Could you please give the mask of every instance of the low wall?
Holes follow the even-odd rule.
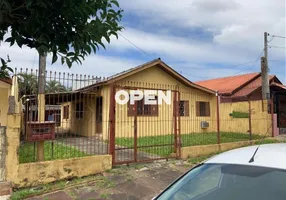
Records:
[[[75,177],[81,177],[98,173],[102,172],[106,170],[111,169],[112,165],[112,159],[111,155],[100,155],[69,159],[40,162],[31,163],[19,164],[18,148],[19,148],[20,124],[21,119],[20,115],[8,115],[7,140],[7,144],[6,167],[6,180],[10,182],[14,188],[18,188],[31,186],[35,186],[40,184],[44,184],[64,179]]]
[[[21,164],[19,166],[18,177],[16,183],[14,180],[14,187],[22,187],[33,186],[41,184],[44,184],[64,179],[75,177],[81,177],[102,172],[108,169],[111,169],[111,155],[101,155],[99,156],[92,156],[81,158],[70,159],[41,162]]]
[[[195,157],[204,156],[221,152],[237,148],[249,145],[254,143],[256,141],[240,141],[242,142],[223,143],[222,144],[204,145],[197,146],[183,147],[181,149],[181,158],[186,159],[190,157]]]

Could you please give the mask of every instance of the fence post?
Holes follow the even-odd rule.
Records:
[[[45,120],[45,95],[46,69],[46,53],[44,56],[40,55],[39,56],[39,68],[38,87],[38,121],[40,122],[44,122]],[[43,161],[44,159],[44,141],[39,141],[37,144],[37,160],[39,161]]]
[[[134,153],[133,151],[134,155],[134,161],[137,162],[137,152],[138,148],[137,150],[138,146],[137,139],[138,135],[137,124],[137,101],[135,101],[134,104],[135,108],[134,123]]]
[[[251,108],[251,103],[250,99],[248,99],[249,107],[249,132],[250,140],[252,140],[252,124],[251,113],[252,115]]]
[[[221,141],[219,140],[221,140],[220,137],[220,109],[219,111],[220,107],[220,98],[217,90],[216,94],[217,98],[217,142],[219,145]]]
[[[177,138],[179,139],[177,139],[179,148],[179,153],[178,157],[181,157],[181,149],[182,145],[181,140],[181,118],[179,112],[179,103],[181,98],[179,89],[178,91],[178,103],[176,104],[177,110],[178,125],[177,134]]]
[[[115,86],[112,84],[111,83],[110,90],[110,100],[109,117],[110,134],[109,143],[109,154],[113,155],[112,156],[112,165],[114,165],[115,161]]]
[[[11,182],[13,186],[14,184],[18,183],[19,158],[18,151],[20,144],[20,135],[21,119],[21,115],[19,114],[14,114],[12,115],[8,115],[6,131],[6,148],[5,169],[6,181]]]
[[[174,121],[174,153],[177,153],[177,146],[178,142],[177,137],[177,114],[178,116],[177,105],[178,101],[177,100],[177,93],[178,92],[174,91],[173,109]]]
[[[272,137],[276,136],[275,135],[275,131],[274,120],[274,95],[273,95],[270,101],[271,109],[271,115],[272,129]]]

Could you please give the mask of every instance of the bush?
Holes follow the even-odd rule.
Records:
[[[233,111],[231,116],[234,118],[249,118],[249,113],[243,112]]]

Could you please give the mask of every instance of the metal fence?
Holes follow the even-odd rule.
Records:
[[[19,150],[20,163],[79,157],[91,155],[108,154],[113,154],[113,164],[118,164],[136,162],[143,162],[153,160],[179,157],[181,147],[224,143],[260,139],[273,134],[275,128],[272,124],[274,117],[272,101],[266,102],[259,99],[235,99],[230,97],[218,96],[197,89],[175,85],[141,82],[123,81],[111,84],[100,84],[105,82],[106,78],[65,73],[46,72],[45,93],[41,98],[38,94],[38,72],[31,70],[14,70],[18,77],[19,89],[19,99],[23,106],[22,110],[23,114],[22,121],[21,144]],[[116,93],[120,90],[125,90],[129,95],[131,91],[155,91],[154,98],[157,104],[153,105],[146,105],[143,99],[132,104],[128,103],[124,105],[118,104],[115,100]],[[171,92],[171,104],[158,104],[158,96],[159,90],[164,93]],[[45,106],[40,105],[44,98]],[[40,158],[41,150],[44,158]]]
[[[19,99],[22,105],[22,118],[21,141],[19,151],[19,157],[20,163],[35,162],[35,161],[60,159],[80,157],[91,155],[108,154],[108,147],[107,136],[103,137],[103,131],[108,131],[108,118],[103,115],[103,107],[102,90],[98,86],[85,91],[84,88],[92,85],[104,80],[104,78],[93,76],[82,75],[66,73],[50,72],[46,72],[45,77],[46,82],[45,89],[45,94],[40,99],[37,91],[38,85],[38,77],[39,75],[37,70],[19,70],[15,69],[15,74],[18,78],[19,95]],[[43,101],[45,105],[41,107]]]
[[[115,86],[111,95],[111,110],[115,111],[111,115],[110,146],[114,148],[109,151],[113,156],[113,163],[117,164],[135,162],[140,162],[152,160],[179,157],[181,147],[226,143],[253,140],[259,140],[263,138],[272,136],[273,130],[272,126],[273,116],[270,109],[271,101],[267,102],[256,99],[252,101],[242,100],[237,101],[228,97],[218,96],[190,88],[181,88],[171,85],[134,82],[122,82]],[[147,90],[152,90],[156,93],[160,90],[165,91],[172,91],[172,100],[170,105],[148,105],[144,104],[144,98],[133,105],[118,105],[114,99],[115,93],[122,89],[129,93],[133,90],[140,90],[144,92]],[[153,98],[157,99],[157,95]]]
[[[142,83],[137,83],[136,86],[114,86],[114,87],[111,93],[111,109],[116,111],[110,115],[112,123],[111,122],[110,143],[111,149],[110,151],[113,156],[113,163],[117,164],[137,162],[143,162],[160,159],[173,158],[180,156],[179,140],[178,142],[180,132],[179,123],[179,116],[176,110],[177,108],[176,103],[179,97],[178,95],[178,91],[167,89],[167,86],[162,84],[152,84],[146,86]],[[141,91],[142,93],[153,90],[154,94],[155,105],[145,104],[145,97],[137,101],[131,102],[131,97],[127,104],[121,104],[115,101],[114,97],[118,91],[123,90],[130,94],[135,91]],[[160,104],[160,97],[158,97],[158,92],[161,91],[166,94],[167,90],[170,92],[170,104],[164,103]]]

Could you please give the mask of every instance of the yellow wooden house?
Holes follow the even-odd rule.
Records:
[[[193,83],[159,59],[152,61],[120,73],[85,87],[79,89],[68,94],[63,94],[59,95],[61,106],[61,126],[57,128],[59,133],[62,132],[85,136],[96,136],[105,140],[109,139],[110,125],[110,116],[113,112],[115,116],[115,127],[116,137],[134,137],[134,121],[136,117],[136,133],[138,137],[147,136],[170,134],[174,132],[175,128],[179,130],[181,134],[208,132],[214,132],[217,130],[216,109],[217,103],[216,92]],[[131,104],[120,105],[116,103],[113,109],[110,101],[114,99],[114,93],[110,92],[115,88],[115,92],[119,90],[126,90],[130,93],[130,90],[161,90],[165,93],[168,89],[172,91],[172,101],[171,105],[167,104],[157,105],[144,105],[143,100],[136,102],[136,108]],[[175,109],[181,123],[174,122],[174,116]],[[47,94],[45,103],[52,104],[49,100],[50,99]],[[174,105],[177,105],[176,109]]]

